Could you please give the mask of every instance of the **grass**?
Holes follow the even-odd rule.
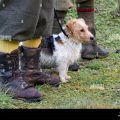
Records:
[[[52,86],[45,85],[41,86],[37,86],[37,88],[40,92],[44,94],[44,96],[43,100],[39,103],[27,103],[20,101],[14,100],[9,96],[1,92],[0,95],[0,108],[26,108],[31,109],[35,108],[37,109],[48,108],[52,109],[53,108],[57,109],[58,108],[73,108],[71,109],[78,108],[76,109],[83,108],[104,108],[102,109],[111,108],[120,108],[120,54],[116,54],[115,51],[116,49],[120,49],[120,17],[116,17],[111,14],[111,12],[115,11],[116,6],[117,8],[117,3],[115,3],[115,0],[95,0],[95,6],[97,10],[95,14],[96,22],[97,36],[97,40],[98,44],[102,46],[107,48],[110,52],[110,56],[104,59],[97,59],[90,61],[82,61],[80,62],[81,66],[81,69],[77,72],[69,72],[69,73],[72,77],[71,83],[63,84],[57,89],[50,87]],[[70,10],[67,17],[66,16],[66,20],[69,19],[69,16],[76,17],[77,15],[74,9]]]

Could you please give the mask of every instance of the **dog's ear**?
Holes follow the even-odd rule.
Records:
[[[68,21],[66,25],[67,26],[70,28],[73,27],[76,22],[76,19],[72,19]]]
[[[85,23],[86,23],[84,19],[82,18],[79,19],[79,20]]]
[[[73,34],[73,29],[76,22],[76,19],[68,21],[67,25],[66,23],[66,28],[69,33],[69,34]]]

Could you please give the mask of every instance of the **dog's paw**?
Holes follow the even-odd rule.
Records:
[[[67,80],[71,79],[71,76],[68,76],[67,74],[66,79]]]
[[[62,83],[67,83],[69,81],[64,78],[62,78],[60,79]]]

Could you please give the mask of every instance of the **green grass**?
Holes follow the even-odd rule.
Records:
[[[52,86],[45,85],[41,86],[37,86],[38,90],[42,93],[44,94],[43,100],[39,103],[27,103],[20,101],[14,100],[10,97],[9,96],[4,94],[5,93],[0,93],[0,108],[26,108],[30,109],[35,108],[39,109],[42,108],[91,108],[120,108],[120,54],[116,54],[115,51],[116,49],[120,49],[120,17],[115,17],[110,13],[116,10],[114,9],[117,7],[117,3],[115,3],[115,0],[95,0],[95,5],[97,9],[97,10],[95,14],[96,22],[97,36],[97,40],[98,44],[102,46],[107,48],[110,52],[110,56],[104,59],[100,59],[89,61],[81,61],[81,69],[77,72],[69,72],[69,73],[72,77],[71,83],[63,84],[57,89],[50,87]],[[78,16],[73,8],[72,10],[70,10],[68,15],[66,18],[66,20],[70,18],[70,16],[74,17]]]

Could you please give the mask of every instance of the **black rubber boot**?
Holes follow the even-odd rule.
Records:
[[[76,62],[74,64],[69,66],[69,70],[72,71],[78,71],[80,69],[80,65]]]
[[[115,53],[120,53],[120,49],[119,49],[115,51],[117,52]]]
[[[105,49],[100,47],[93,44],[94,45],[88,44],[87,45],[83,45],[82,50],[82,58],[84,59],[91,60],[95,58],[97,59],[102,58],[104,58],[108,56],[109,54],[109,52]]]

